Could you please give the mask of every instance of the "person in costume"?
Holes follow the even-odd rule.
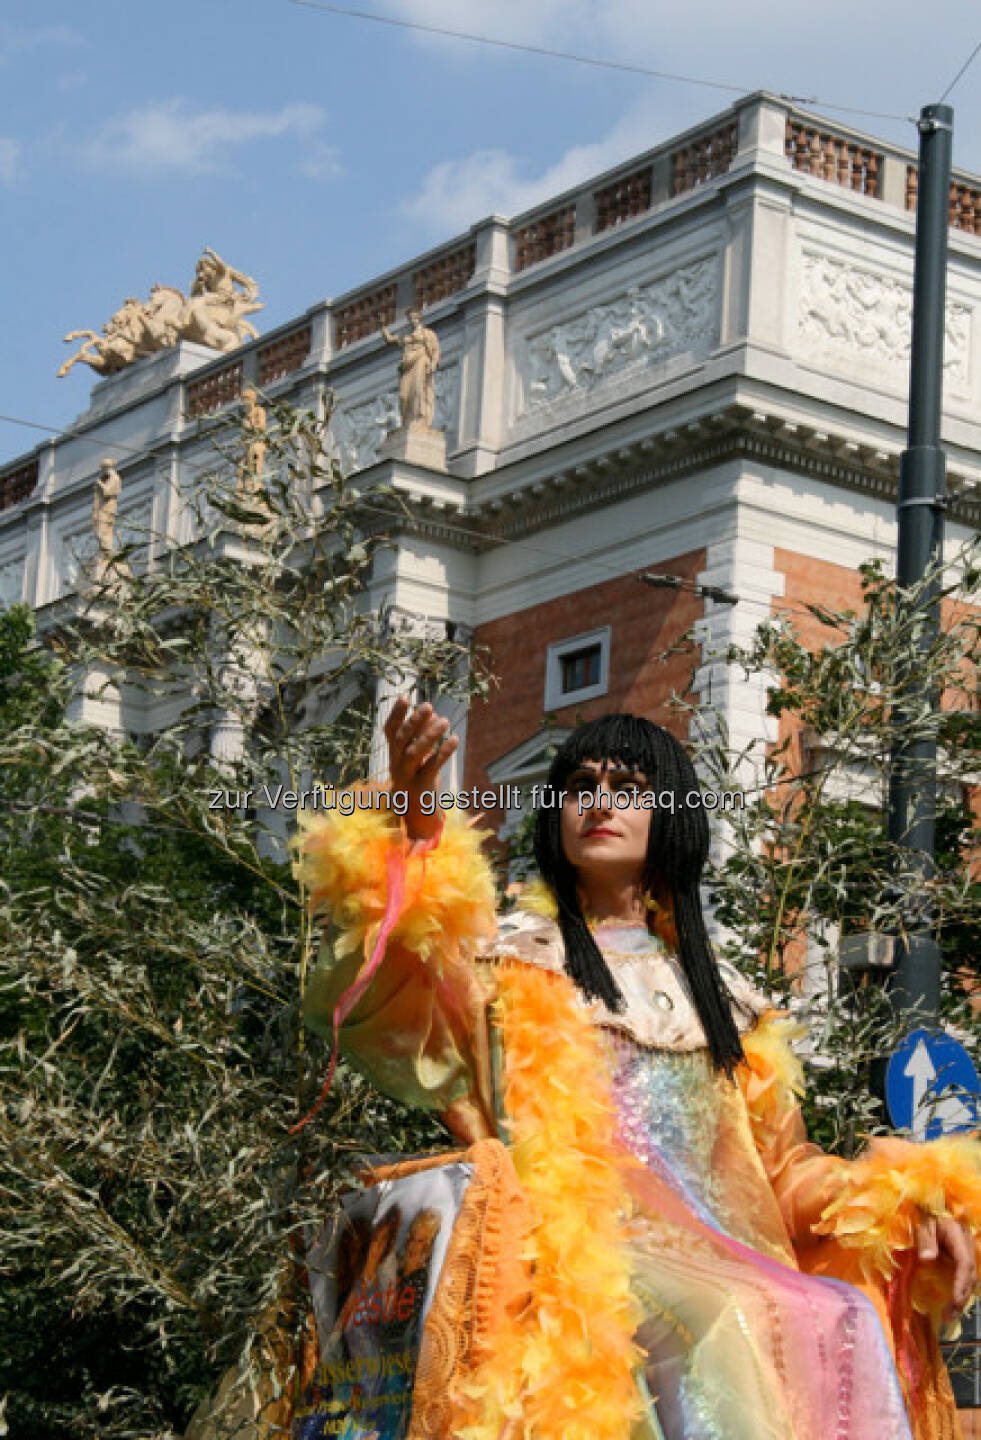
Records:
[[[956,1440],[958,1423],[935,1332],[964,1308],[976,1286],[981,1203],[981,1148],[975,1140],[876,1141],[849,1163],[808,1144],[797,1102],[802,1074],[788,1043],[792,1028],[735,972],[714,961],[697,891],[709,834],[686,751],[667,732],[636,716],[607,715],[575,731],[558,751],[547,779],[556,803],[538,812],[534,841],[542,885],[515,914],[495,917],[492,879],[472,820],[422,804],[457,743],[431,709],[398,701],[387,723],[393,786],[409,796],[401,822],[386,806],[302,816],[296,869],[326,930],[304,1012],[382,1092],[438,1112],[476,1172],[424,1330],[408,1440],[455,1435],[484,1440]]]

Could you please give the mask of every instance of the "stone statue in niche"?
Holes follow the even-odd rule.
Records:
[[[400,424],[385,437],[379,449],[381,458],[404,461],[442,472],[446,472],[446,435],[433,426],[436,402],[435,380],[440,357],[440,347],[435,333],[423,325],[420,309],[414,308],[408,311],[410,330],[404,336],[394,336],[385,324],[379,327],[386,344],[400,347],[402,354],[399,364],[399,398]]]
[[[59,378],[69,373],[75,363],[84,362],[102,376],[112,375],[141,358],[172,347],[182,338],[226,353],[259,333],[246,317],[264,307],[258,298],[258,284],[254,279],[228,265],[215,251],[207,247],[198,261],[189,296],[172,286],[154,284],[146,304],[130,296],[102,327],[101,334],[91,330],[73,330],[64,337],[66,344],[82,338],[84,344],[58,370]]]
[[[122,483],[114,459],[107,457],[101,461],[100,474],[96,477],[93,498],[93,529],[97,539],[99,556],[111,559],[115,551],[115,525]]]

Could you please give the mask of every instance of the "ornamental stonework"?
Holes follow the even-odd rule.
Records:
[[[115,374],[144,357],[171,348],[183,339],[222,352],[233,350],[249,339],[258,338],[258,332],[246,317],[264,308],[255,279],[227,264],[213,249],[205,248],[197,264],[188,296],[171,285],[154,284],[146,303],[129,296],[98,332],[90,329],[73,330],[64,336],[65,344],[83,340],[80,348],[58,369],[58,378],[67,375],[76,363],[85,363],[103,377]]]
[[[617,388],[634,377],[643,384],[646,370],[682,352],[709,349],[718,339],[720,275],[719,257],[714,255],[683,266],[647,285],[633,285],[617,298],[593,306],[529,338],[518,366],[521,393],[517,412],[519,416],[608,384]]]
[[[804,252],[798,314],[798,332],[810,358],[865,376],[872,372],[888,380],[899,393],[905,393],[908,378],[911,343],[912,282],[820,253]],[[946,307],[944,367],[946,380],[961,394],[968,391],[972,311],[969,306],[949,301]]]

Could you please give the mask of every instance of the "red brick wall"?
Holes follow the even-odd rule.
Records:
[[[785,595],[773,600],[774,612],[790,606],[790,618],[805,640],[816,648],[832,639],[832,633],[798,607],[808,603],[825,604],[828,608],[861,610],[862,602],[860,576],[856,571],[827,561],[817,560],[787,550],[775,549],[773,567],[785,576]],[[965,690],[960,692],[950,691],[945,694],[942,702],[945,709],[969,709],[971,704],[971,693],[976,683],[976,675],[970,670],[965,676]],[[958,616],[963,616],[967,607],[954,605],[945,601],[942,605],[942,625],[948,625]],[[976,789],[971,795],[972,807],[981,818],[981,789]],[[781,740],[789,733],[789,721],[785,718],[781,723]]]
[[[610,683],[607,695],[552,712],[560,725],[576,724],[577,714],[588,720],[608,711],[627,711],[645,715],[684,737],[687,721],[666,707],[672,689],[685,694],[700,656],[697,650],[660,661],[656,658],[678,641],[704,609],[702,600],[690,592],[654,589],[639,582],[641,569],[501,618],[476,629],[475,643],[490,648],[489,665],[500,681],[485,702],[474,702],[469,715],[464,787],[487,785],[486,766],[537,734],[543,719],[547,646],[607,624],[611,627]],[[704,549],[657,563],[656,572],[677,574],[693,581],[705,566]],[[502,818],[488,811],[488,822],[496,826]]]
[[[813,648],[833,641],[833,633],[799,607],[809,603],[821,604],[833,609],[850,608],[860,613],[862,606],[861,578],[857,571],[827,561],[814,559],[788,550],[775,549],[773,567],[785,576],[785,594],[773,600],[774,612],[787,608],[795,628]],[[965,693],[947,692],[942,699],[945,708],[966,709],[970,703]],[[972,811],[981,819],[981,787],[975,787],[970,796]],[[780,741],[793,734],[793,721],[785,715],[780,722]],[[958,612],[952,604],[942,604],[942,624],[949,624]],[[803,946],[798,955],[790,954],[786,959],[792,971],[803,955]],[[799,747],[793,757],[800,764]],[[965,681],[970,685],[974,677],[968,676]]]

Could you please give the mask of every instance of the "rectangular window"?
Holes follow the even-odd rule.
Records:
[[[544,709],[549,711],[607,694],[609,684],[611,629],[607,626],[592,631],[572,636],[547,646]]]
[[[601,648],[598,644],[561,656],[562,693],[567,694],[598,684],[600,680]]]

